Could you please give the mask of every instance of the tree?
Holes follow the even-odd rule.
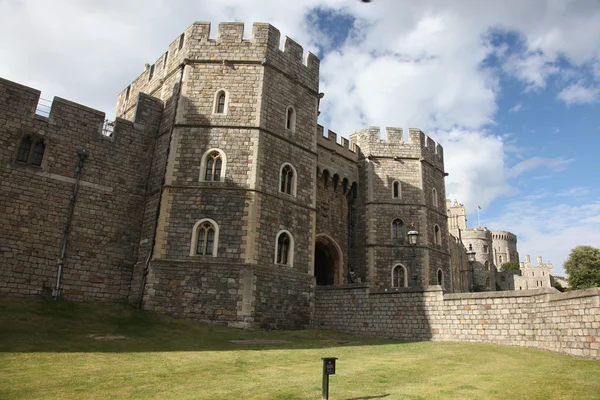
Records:
[[[552,279],[553,284],[554,288],[561,292],[565,292],[566,289],[562,286],[558,280],[553,276]]]
[[[563,265],[565,270],[568,274],[569,289],[574,290],[595,287],[600,287],[600,249],[590,246],[576,246],[571,252],[568,259]]]
[[[502,265],[502,270],[505,271],[514,270],[518,270],[520,269],[520,265],[519,262],[508,262],[503,264]]]

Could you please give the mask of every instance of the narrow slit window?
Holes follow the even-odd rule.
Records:
[[[287,194],[292,194],[294,175],[294,171],[290,165],[286,165],[281,169],[280,187],[280,191]]]
[[[277,253],[276,262],[279,264],[288,265],[289,258],[290,244],[290,239],[288,234],[284,232],[279,235],[277,243]]]
[[[221,114],[223,114],[225,111],[226,97],[225,93],[221,91],[220,93],[219,91],[217,102],[216,113]]]
[[[396,180],[393,184],[393,198],[400,198],[400,183],[397,181]]]

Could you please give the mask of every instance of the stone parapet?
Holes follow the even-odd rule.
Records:
[[[434,287],[427,291],[415,292],[399,292],[391,291],[374,293],[363,287],[347,287],[335,291],[317,289],[315,300],[315,328],[335,330],[353,334],[413,341],[433,340],[489,343],[537,348],[594,359],[600,359],[600,288],[561,293],[552,288],[544,288],[535,290],[479,293],[443,294],[439,287]]]

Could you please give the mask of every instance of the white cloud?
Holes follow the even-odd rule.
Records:
[[[379,0],[369,4],[351,0],[303,0],[283,2],[279,0],[184,0],[175,2],[164,0],[99,1],[85,0],[58,0],[43,2],[34,0],[0,1],[0,76],[41,89],[46,97],[57,95],[112,113],[116,95],[142,71],[145,63],[155,61],[167,47],[194,19],[212,21],[214,38],[218,21],[246,21],[246,36],[254,21],[269,22],[310,51],[325,50],[321,66],[321,90],[326,93],[321,105],[321,122],[343,136],[365,125],[418,127],[435,137],[445,147],[448,195],[462,200],[472,211],[478,203],[485,207],[499,197],[517,194],[510,180],[536,169],[556,170],[568,164],[564,159],[530,158],[519,146],[518,138],[492,136],[487,130],[494,126],[499,97],[503,96],[500,77],[509,74],[525,83],[527,88],[539,90],[547,85],[549,76],[566,77],[571,81],[594,79],[589,85],[575,84],[561,92],[562,100],[570,104],[597,99],[600,79],[600,9],[596,1],[582,0],[555,1],[531,0],[452,2],[437,0],[427,2]],[[324,7],[357,18],[349,39],[334,50],[324,32],[307,25],[307,14],[316,7]],[[490,44],[490,31],[510,32],[518,36],[519,46]],[[500,228],[513,230],[511,223],[521,229],[521,221],[517,216],[530,211],[526,206],[519,214],[514,209],[514,219],[503,220]],[[544,231],[527,231],[523,225],[521,243],[532,243],[537,233],[546,238]],[[487,65],[490,56],[500,59],[501,68]],[[523,161],[509,170],[506,161],[516,157]],[[518,102],[511,112],[525,112]],[[590,225],[585,225],[584,233],[594,232]]]
[[[446,178],[446,188],[447,198],[456,199],[465,204],[467,210],[474,210],[478,204],[485,207],[495,199],[499,197],[514,194],[515,190],[508,182],[507,171],[504,160],[503,140],[496,136],[480,131],[453,130],[448,132],[436,132],[436,137],[444,147],[444,154],[453,154],[446,158],[446,169],[450,175]]]
[[[555,271],[558,275],[564,275],[562,264],[568,257],[570,250],[578,245],[591,245],[597,247],[600,242],[600,228],[598,224],[598,217],[600,213],[600,204],[597,200],[590,202],[585,196],[573,204],[566,204],[552,201],[554,194],[550,193],[540,193],[540,195],[509,203],[503,213],[493,220],[486,221],[490,229],[508,229],[518,236],[518,249],[522,260],[525,254],[530,254],[534,260],[536,256],[542,256],[545,260],[553,263]],[[573,188],[573,193],[588,193],[586,188]]]
[[[526,172],[543,167],[555,171],[560,171],[565,169],[567,165],[574,161],[571,159],[554,159],[539,157],[533,157],[518,163],[509,169],[508,175],[512,178],[519,176]]]
[[[539,53],[532,53],[528,54],[514,55],[508,57],[503,64],[503,68],[505,72],[513,76],[526,83],[526,91],[541,89],[545,88],[548,77],[559,72],[559,68],[552,64],[551,60],[546,55]]]
[[[567,87],[560,92],[557,96],[557,98],[565,102],[567,105],[576,104],[592,103],[598,100],[600,93],[600,89],[596,87],[585,86],[582,80],[578,82]]]
[[[509,109],[509,112],[512,113],[516,113],[520,111],[522,109],[523,105],[521,103],[517,103],[516,105]]]

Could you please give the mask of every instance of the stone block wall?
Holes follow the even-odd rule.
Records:
[[[156,131],[162,112],[162,102],[145,95],[139,96],[134,114],[135,121],[117,120],[111,136],[103,136],[102,131],[105,115],[98,111],[58,98],[54,99],[49,117],[34,115],[40,92],[0,78],[0,227],[0,293],[26,296],[51,294],[56,284],[59,259],[68,218],[70,200],[76,184],[76,171],[79,160],[78,151],[87,154],[78,185],[68,237],[62,277],[62,294],[66,299],[113,301],[126,299],[133,267],[137,256],[146,182]],[[21,138],[27,135],[42,138],[46,145],[41,166],[16,161],[16,156]]]
[[[532,347],[600,360],[600,288],[562,293],[550,288],[529,291],[449,294],[444,295],[440,287],[433,286],[424,291],[398,290],[372,291],[366,286],[349,286],[330,288],[317,287],[315,298],[315,327],[362,335],[413,341],[432,340],[477,342]]]

